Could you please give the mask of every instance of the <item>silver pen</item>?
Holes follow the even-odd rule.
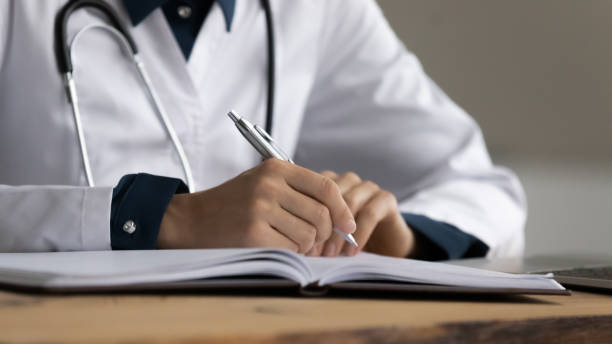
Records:
[[[294,163],[288,155],[281,149],[277,145],[271,136],[263,129],[256,125],[254,125],[234,112],[235,111],[231,111],[227,114],[232,120],[237,128],[243,136],[258,152],[264,159],[275,158],[293,163]],[[352,235],[343,232],[334,227],[334,231],[343,237],[348,242],[358,248],[358,244]]]

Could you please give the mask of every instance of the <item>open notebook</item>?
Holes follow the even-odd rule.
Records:
[[[305,294],[322,294],[331,289],[352,289],[434,292],[532,294],[569,294],[562,286],[547,276],[539,275],[515,275],[444,264],[386,257],[365,253],[352,257],[323,258],[302,256],[287,250],[275,249],[201,249],[195,250],[96,251],[90,252],[16,253],[0,253],[0,285],[11,288],[36,290],[50,292],[70,292],[124,290],[211,289],[270,287],[296,287]]]

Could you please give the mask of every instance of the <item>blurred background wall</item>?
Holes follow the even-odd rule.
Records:
[[[380,5],[395,31],[406,46],[418,56],[430,76],[459,104],[479,122],[495,162],[512,168],[519,176],[526,190],[529,203],[529,214],[526,232],[526,254],[577,253],[608,253],[612,244],[612,1],[606,0],[516,0],[498,1],[476,0],[449,1],[445,0],[379,0]]]

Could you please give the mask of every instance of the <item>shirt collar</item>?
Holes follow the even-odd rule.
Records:
[[[123,0],[124,5],[128,13],[133,26],[137,25],[147,17],[153,11],[167,2],[169,0],[149,0],[145,1],[141,0]],[[224,16],[226,24],[226,28],[229,33],[234,16],[235,4],[236,0],[214,0],[219,4]]]

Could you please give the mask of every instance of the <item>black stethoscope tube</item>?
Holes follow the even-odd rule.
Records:
[[[127,29],[121,22],[116,12],[106,3],[100,0],[72,0],[63,6],[56,16],[54,32],[55,36],[55,51],[58,67],[61,74],[72,73],[73,69],[72,63],[69,52],[69,46],[67,40],[67,27],[68,21],[73,12],[84,7],[92,7],[102,12],[108,19],[114,28],[124,35],[134,55],[138,53],[138,48],[133,38]],[[265,127],[267,132],[272,133],[274,109],[275,85],[275,49],[274,26],[269,0],[261,0],[261,4],[264,10],[266,19],[268,63],[267,78],[268,87],[267,94],[266,120]]]
[[[111,23],[113,27],[119,31],[125,38],[129,44],[133,55],[138,54],[138,49],[132,36],[121,22],[115,11],[105,2],[98,0],[72,0],[65,5],[56,16],[55,25],[55,49],[58,66],[60,73],[63,74],[73,71],[72,61],[69,52],[69,46],[67,42],[67,29],[68,21],[73,12],[84,7],[91,7],[97,9],[103,13]]]
[[[267,78],[268,92],[267,105],[265,129],[267,133],[272,133],[273,121],[273,114],[275,91],[275,49],[274,26],[269,0],[260,0],[265,13],[268,39],[268,63]]]

